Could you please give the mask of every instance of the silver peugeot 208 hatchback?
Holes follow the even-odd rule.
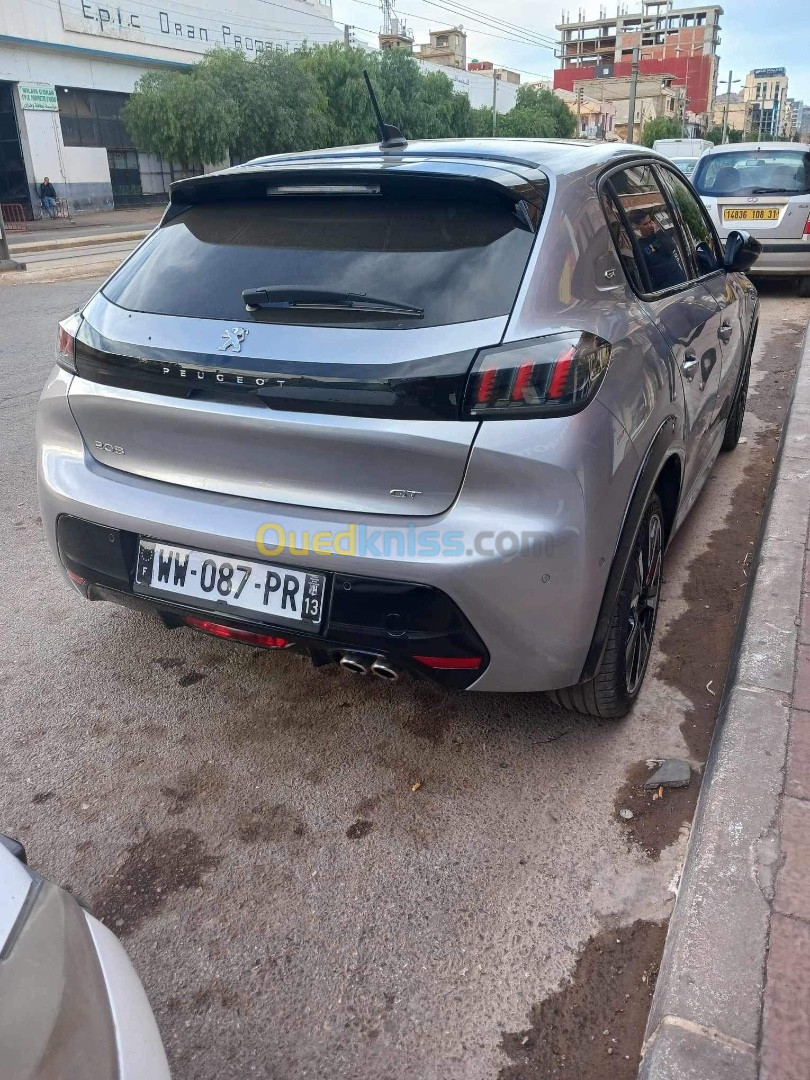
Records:
[[[56,556],[81,595],[154,609],[169,626],[183,625],[257,646],[294,649],[314,659],[393,680],[405,671],[456,689],[554,692],[557,702],[601,717],[621,716],[637,696],[651,650],[665,547],[692,505],[720,449],[737,445],[744,411],[759,302],[744,273],[759,248],[745,233],[730,234],[724,250],[702,204],[680,172],[659,155],[630,146],[535,140],[414,142],[392,150],[373,146],[273,157],[174,184],[164,220],[82,309],[59,326],[56,366],[43,393],[38,414],[38,473],[44,525]]]

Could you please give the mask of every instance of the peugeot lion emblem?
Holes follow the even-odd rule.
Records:
[[[248,329],[241,327],[233,327],[224,330],[222,336],[223,342],[218,351],[224,352],[231,350],[235,353],[241,352],[241,345],[248,334]]]

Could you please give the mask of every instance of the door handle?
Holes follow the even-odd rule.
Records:
[[[686,353],[682,365],[682,370],[685,378],[689,381],[693,379],[697,370],[700,365],[700,361],[696,355],[692,353]]]
[[[733,332],[733,328],[731,324],[725,323],[721,323],[718,333],[719,339],[725,343],[729,341]]]

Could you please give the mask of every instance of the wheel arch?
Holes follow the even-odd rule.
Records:
[[[591,642],[579,680],[584,682],[593,678],[599,670],[606,645],[614,606],[622,584],[634,539],[650,496],[654,491],[658,494],[664,511],[667,543],[672,535],[680,499],[683,470],[682,451],[679,439],[680,425],[676,416],[670,413],[659,427],[643,459],[626,509]]]

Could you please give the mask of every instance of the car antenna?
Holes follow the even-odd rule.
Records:
[[[363,70],[363,74],[371,101],[376,120],[380,141],[380,149],[384,150],[407,147],[407,140],[403,134],[397,127],[385,124],[367,70]]]

